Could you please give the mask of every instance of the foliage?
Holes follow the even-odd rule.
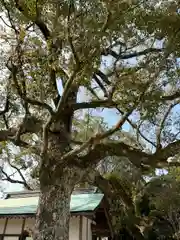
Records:
[[[178,179],[178,168],[174,172],[174,168],[170,168],[168,174],[160,176],[153,178],[146,184],[144,186],[141,191],[137,194],[136,203],[136,212],[143,218],[146,223],[144,231],[145,236],[149,237],[148,239],[152,239],[150,236],[153,232],[153,239],[161,239],[163,238],[168,239],[179,239],[179,207],[180,203],[179,201],[180,187]]]

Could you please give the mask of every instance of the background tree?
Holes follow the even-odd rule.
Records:
[[[179,239],[179,192],[180,194],[179,187],[178,172],[171,167],[168,174],[159,176],[153,178],[141,188],[141,191],[137,192],[135,204],[136,206],[136,213],[142,218],[140,222],[144,224],[144,236],[148,239]]]
[[[109,183],[95,169],[98,163],[107,157],[115,156],[128,159],[134,166],[142,171],[167,166],[169,158],[179,154],[179,114],[178,110],[180,97],[179,90],[179,2],[159,1],[123,1],[99,0],[95,1],[87,0],[52,1],[38,0],[0,0],[1,20],[6,24],[6,33],[1,35],[4,46],[1,50],[1,90],[2,100],[0,140],[2,147],[11,153],[23,155],[19,164],[18,173],[23,164],[28,171],[28,161],[32,158],[36,175],[39,179],[41,194],[37,213],[36,228],[33,239],[47,239],[64,240],[68,239],[70,213],[69,209],[71,193],[76,184],[83,180],[93,183],[105,190],[104,184]],[[113,128],[105,130],[98,128],[89,139],[83,137],[77,142],[76,136],[77,132],[74,119],[78,111],[96,108],[116,108],[119,114],[119,119]],[[132,146],[112,134],[121,130],[126,122],[130,125],[137,133],[137,140],[143,140],[147,144],[140,147]],[[86,101],[79,100],[79,92],[83,88],[88,97]],[[25,180],[23,175],[21,183],[26,184]],[[172,164],[178,163],[176,158]],[[1,153],[7,155],[5,150]],[[10,177],[4,172],[6,178]]]

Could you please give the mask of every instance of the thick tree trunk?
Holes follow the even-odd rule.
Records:
[[[36,223],[34,235],[34,240],[69,240],[69,231],[70,209],[70,202],[71,194],[76,184],[80,179],[79,170],[74,166],[70,165],[66,162],[61,161],[61,156],[66,153],[71,149],[69,143],[69,138],[71,127],[72,112],[66,119],[62,112],[61,121],[60,119],[52,124],[51,128],[48,135],[48,146],[47,153],[43,156],[41,165],[40,170],[40,184],[41,194],[39,200],[39,204],[37,213],[36,218]],[[62,120],[62,116],[64,117]]]
[[[62,175],[57,178],[53,180],[51,185],[47,184],[41,186],[41,193],[39,201],[39,205],[36,217],[36,225],[35,230],[34,239],[39,240],[69,240],[69,230],[70,208],[70,202],[71,194],[73,190],[76,180],[73,182],[72,171],[66,169],[65,171],[61,171]]]

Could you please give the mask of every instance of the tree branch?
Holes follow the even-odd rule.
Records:
[[[76,76],[78,71],[79,71],[79,68],[76,68],[72,74],[69,78],[66,84],[65,83],[64,91],[60,99],[58,104],[56,114],[55,112],[56,117],[58,117],[62,109],[64,104],[67,100],[68,97],[71,90],[72,84]]]
[[[18,93],[18,94],[22,100],[26,103],[27,103],[31,104],[35,106],[39,106],[43,108],[48,110],[52,116],[54,113],[53,109],[47,104],[45,102],[41,102],[35,99],[28,98],[22,90],[20,86],[19,85],[17,78],[17,70],[18,72],[17,66],[15,66],[12,62],[10,67],[9,65],[8,68],[11,71],[13,80]]]
[[[95,87],[94,89],[89,86],[86,86],[87,90],[97,99],[100,100],[99,96],[98,95],[95,91],[95,89],[94,91]]]
[[[6,117],[4,113],[3,118],[5,125],[6,129],[10,128],[9,127],[8,120],[7,121]]]
[[[99,108],[103,107],[108,108],[114,108],[117,104],[114,103],[114,102],[107,100],[99,100],[90,102],[85,102],[75,103],[70,106],[72,107],[74,111],[81,109]]]
[[[103,133],[98,133],[94,136],[90,138],[87,142],[83,143],[80,147],[74,149],[66,154],[62,156],[61,160],[65,161],[67,158],[71,158],[70,159],[74,156],[80,153],[86,149],[92,149],[94,147],[105,138],[106,138],[113,134],[117,131],[121,129],[122,125],[124,124],[126,120],[132,112],[135,109],[133,108],[123,116],[122,117],[117,123],[114,127]]]
[[[118,108],[118,104],[110,100],[96,100],[98,101],[87,102],[83,102],[72,104],[71,107],[72,107],[74,111],[81,109],[100,108],[114,108],[118,110],[123,116],[124,114],[124,112]],[[156,147],[156,144],[151,141],[139,130],[138,126],[134,123],[128,118],[127,117],[127,121],[135,130],[136,128],[137,132],[142,138],[153,146]]]
[[[88,141],[83,144],[78,148],[74,149],[63,156],[62,156],[61,160],[64,160],[68,158],[71,158],[76,155],[80,153],[86,149],[92,149],[104,139],[107,138],[113,134],[117,131],[121,129],[121,128],[128,118],[136,108],[138,105],[143,99],[145,93],[149,87],[149,86],[151,82],[150,80],[144,87],[143,91],[142,92],[138,98],[135,101],[133,105],[128,112],[124,114],[120,120],[118,121],[116,125],[107,131],[103,133],[98,133],[94,136],[89,139]]]
[[[19,136],[23,134],[30,133],[35,133],[39,132],[42,128],[42,122],[35,117],[31,116],[27,117],[26,117],[22,123],[16,128],[10,128],[6,130],[0,130],[0,142],[5,141],[12,141],[16,146],[25,147],[25,148],[29,147],[29,144],[21,140],[20,138],[16,139],[17,135]]]
[[[15,139],[16,135],[18,131],[18,129],[12,128],[11,128],[7,130],[0,130],[0,142],[9,141],[13,142],[16,146],[28,148],[26,147],[30,147],[28,146],[30,145],[20,139],[17,142]]]
[[[156,134],[157,144],[157,151],[160,147],[161,149],[161,134],[164,127],[165,122],[173,108],[178,104],[180,103],[180,99],[179,101],[177,101],[174,103],[170,105],[168,109],[164,115],[164,116],[160,124],[160,126]]]
[[[98,144],[92,149],[86,155],[79,158],[82,168],[89,166],[89,164],[95,164],[106,157],[109,156],[127,157],[137,168],[144,168],[144,166],[156,167],[159,166],[168,166],[168,161],[167,163],[168,158],[172,157],[180,153],[180,140],[177,141],[169,144],[169,145],[163,148],[158,150],[157,152],[153,154],[149,154],[141,151],[141,150],[134,148],[122,142],[114,141],[108,141],[108,140]]]
[[[147,49],[146,49],[142,51],[138,52],[136,52],[128,54],[121,56],[120,55],[120,59],[125,59],[123,60],[135,57],[137,57],[151,53],[159,53],[163,51],[163,49],[151,48]]]
[[[108,95],[107,91],[105,87],[101,82],[96,75],[97,74],[93,74],[93,77],[96,82],[104,93],[104,97],[108,97]]]
[[[26,102],[35,106],[38,106],[43,108],[49,111],[49,112],[52,116],[54,113],[53,109],[50,107],[52,106],[50,106],[46,103],[45,102],[41,102],[37,100],[26,97],[25,97],[22,99]]]
[[[11,128],[7,130],[0,130],[0,142],[4,141],[8,141],[10,137],[11,137],[15,136],[16,130],[17,129]]]
[[[176,155],[180,153],[180,140],[178,140],[174,142],[169,144],[165,147],[157,151],[157,152],[152,156],[158,160],[155,162],[162,162],[162,163],[167,161],[167,159]]]
[[[106,7],[107,12],[105,20],[100,31],[103,33],[106,32],[107,29],[110,23],[110,22],[112,15],[112,14],[108,7]],[[110,4],[111,5],[113,1],[111,1]]]
[[[152,145],[152,146],[156,148],[156,144],[148,139],[140,130],[139,127],[128,118],[127,121],[135,130],[136,128],[137,133],[146,141]],[[122,112],[118,107],[115,108],[122,114],[124,114],[123,110]]]
[[[89,174],[86,175],[85,178],[89,183],[94,185],[95,186],[96,186],[105,194],[106,198],[115,199],[113,198],[117,197],[117,190],[119,195],[119,196],[128,207],[133,209],[134,208],[132,200],[130,196],[128,196],[128,195],[119,181],[118,184],[118,189],[115,189],[113,184],[110,183],[112,182],[100,175],[100,173],[96,170],[92,169]]]
[[[7,21],[5,21],[1,15],[0,18],[7,27],[12,28],[12,26],[11,26],[7,23]],[[2,1],[3,2],[3,1]],[[4,3],[3,4],[4,4]]]
[[[178,98],[180,98],[180,91],[175,92],[174,94],[165,96],[161,96],[161,100],[166,101],[170,101],[174,100]]]
[[[73,41],[71,34],[71,21],[70,23],[71,16],[72,4],[69,4],[68,15],[68,24],[67,29],[68,37],[68,41],[73,55],[75,62],[77,65],[78,67],[80,64],[80,62],[79,57],[76,51],[74,46]]]
[[[141,163],[147,162],[149,158],[152,155],[148,155],[148,154],[143,152],[140,150],[126,144],[122,142],[105,140],[103,143],[100,143],[98,144],[84,156],[82,157],[80,157],[80,164],[81,162],[83,168],[88,166],[90,164],[95,164],[106,157],[110,156],[127,157],[136,167],[141,168]]]
[[[17,9],[27,18],[31,21],[35,23],[39,28],[43,35],[46,40],[48,40],[50,38],[51,34],[48,28],[44,22],[39,18],[41,17],[37,15],[35,19],[34,19],[29,15],[28,10],[27,10],[23,1],[24,0],[19,1],[21,0],[15,0],[16,6]]]
[[[22,181],[13,179],[4,171],[2,167],[0,167],[0,170],[2,173],[6,178],[1,179],[3,180],[6,181],[4,180],[11,182],[11,183],[15,183],[19,184],[24,185],[25,188],[29,190],[32,190],[28,184],[27,183],[27,182]]]
[[[0,111],[0,116],[5,114],[5,113],[9,111],[9,98],[7,96],[5,105],[4,110]]]
[[[107,54],[107,53],[112,56],[116,59],[121,60],[119,59],[125,60],[130,58],[137,57],[144,55],[146,55],[150,53],[159,53],[163,51],[163,49],[153,48],[149,48],[144,50],[143,51],[130,53],[128,54],[121,55],[121,54],[122,53],[118,54],[114,51],[111,49],[108,50],[108,52],[106,52],[106,56]]]
[[[23,183],[25,184],[23,184],[28,190],[32,190],[31,189],[23,175],[20,169],[10,162],[10,157],[8,153],[7,161],[10,166],[11,167],[17,171],[21,178]]]
[[[12,26],[9,26],[9,27],[13,29],[16,34],[19,32],[14,24],[14,22],[10,14],[10,10],[7,5],[7,3],[3,0],[1,2],[6,10],[7,12],[8,18],[11,25]],[[6,25],[8,26],[7,24]]]
[[[99,70],[98,70],[94,73],[97,75],[103,80],[103,82],[107,84],[108,85],[112,84],[111,83],[108,79],[108,76],[101,71]],[[94,78],[94,75],[93,76]]]

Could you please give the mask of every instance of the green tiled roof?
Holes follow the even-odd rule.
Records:
[[[39,197],[29,197],[25,198],[9,199],[0,200],[0,215],[4,215],[9,214],[13,215],[26,214],[35,214],[37,209],[38,201]],[[72,213],[79,212],[94,211],[95,209],[100,203],[103,197],[103,194],[77,194],[71,196],[70,210]]]

